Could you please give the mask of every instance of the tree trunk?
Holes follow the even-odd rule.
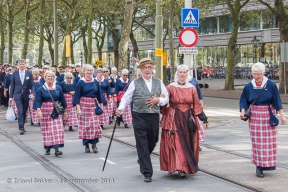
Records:
[[[139,56],[139,51],[138,53],[139,50],[136,39],[135,38],[132,30],[131,29],[130,36],[130,40],[132,44],[133,48],[133,55],[131,55],[139,60],[140,59]]]
[[[13,33],[12,35],[13,29],[13,14],[11,9],[8,5],[7,7],[7,19],[8,23],[7,27],[8,43],[8,53],[7,57],[8,63],[12,63],[13,47]]]
[[[85,50],[82,51],[84,58],[83,60],[86,65],[87,61],[87,50],[86,35],[86,31],[87,27],[85,26],[86,27],[82,27],[81,30],[81,34],[82,38],[83,48]]]
[[[21,57],[22,59],[26,59],[27,53],[28,52],[29,38],[30,26],[29,28],[30,17],[30,13],[28,9],[29,9],[29,5],[26,6],[28,6],[26,10],[25,11],[25,20],[24,35],[24,42],[23,44]]]
[[[74,55],[74,51],[73,47],[74,43],[72,40],[72,39],[71,37],[70,46],[71,54],[70,59],[71,57],[71,62],[69,63],[75,64]]]
[[[286,64],[286,69],[285,71],[284,68],[285,63],[281,62],[283,63],[280,63],[279,68],[280,73],[279,74],[279,91],[282,95],[283,94],[285,93],[285,88],[284,75],[286,78],[286,94],[288,91],[287,86],[288,88],[288,68]],[[280,43],[284,42],[288,42],[288,27],[287,29],[288,24],[288,20],[287,18],[283,18],[280,20],[279,18],[279,23],[280,39]]]
[[[40,28],[40,33],[39,46],[38,50],[39,50],[38,57],[38,61],[37,63],[39,68],[42,64],[43,51],[44,41],[44,20],[45,4],[45,0],[41,0],[40,11],[40,24],[39,22]],[[54,57],[55,56],[51,57],[52,61],[52,64],[55,65],[59,65],[54,63]]]
[[[0,29],[3,29],[1,30],[0,31],[1,40],[0,51],[0,62],[4,63],[2,62],[4,62],[4,58],[5,42],[5,36],[4,32],[3,28],[4,30],[4,25],[2,17],[3,17],[2,12],[3,14],[3,4],[0,4]]]
[[[49,37],[48,40],[48,48],[50,55],[51,58],[54,64],[54,50],[52,45],[53,41],[52,42],[52,37]],[[41,56],[40,60],[42,58]],[[59,65],[57,64],[56,64],[57,66]]]
[[[238,30],[239,24],[240,22],[238,18],[233,18],[232,17],[232,30],[231,35],[229,39],[228,46],[227,62],[226,71],[226,77],[224,90],[234,90],[234,68],[235,62],[234,64],[234,59],[236,55],[237,38],[238,34]],[[234,22],[233,20],[234,19]]]
[[[112,36],[114,47],[113,46],[114,50],[114,65],[118,70],[120,73],[119,67],[118,69],[119,57],[119,40],[117,36],[117,29],[113,29],[115,30],[112,30],[111,34]]]
[[[132,1],[127,3],[126,6],[124,14],[124,18],[123,22],[121,35],[121,39],[119,43],[120,50],[119,51],[119,58],[120,56],[118,67],[119,65],[119,70],[121,70],[125,68],[128,68],[129,64],[127,61],[127,55],[128,43],[131,31],[132,20],[133,12],[133,0]]]
[[[88,33],[87,37],[88,35],[88,43],[87,52],[88,50],[87,55],[87,63],[92,64],[92,30],[93,14],[94,0],[90,0],[90,9],[88,23],[88,27],[87,29]]]

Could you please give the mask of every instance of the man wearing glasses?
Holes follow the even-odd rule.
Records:
[[[26,117],[26,113],[29,105],[29,101],[30,89],[32,93],[36,92],[34,90],[34,82],[33,77],[30,71],[26,70],[25,71],[26,65],[26,63],[24,59],[22,59],[17,62],[19,70],[18,70],[12,74],[11,85],[10,93],[9,98],[9,105],[13,104],[12,103],[13,96],[16,103],[16,104],[18,112],[18,124],[20,132],[20,135],[23,135],[26,131],[24,127]]]
[[[152,72],[156,63],[149,58],[144,58],[139,61],[139,65],[137,67],[141,69],[141,77],[134,80],[130,84],[127,90],[122,98],[118,108],[115,115],[120,116],[126,105],[130,103],[132,98],[133,98],[132,120],[136,142],[136,146],[138,155],[138,162],[140,166],[140,171],[144,176],[144,182],[152,182],[151,178],[153,174],[153,170],[150,155],[154,149],[158,141],[159,129],[159,120],[160,106],[166,105],[169,101],[168,92],[165,86],[161,80],[152,76]]]

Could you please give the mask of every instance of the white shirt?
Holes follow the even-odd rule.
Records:
[[[21,71],[20,69],[19,71],[19,75],[21,83],[23,84],[25,79],[25,70]]]
[[[135,86],[134,81],[132,81],[129,86],[127,90],[123,96],[119,105],[118,110],[122,110],[123,111],[130,102],[131,102],[135,88]],[[165,98],[159,97],[159,103],[157,105],[163,106],[167,104],[169,101],[168,91],[167,90],[164,84],[161,81],[161,94],[164,94],[165,96]],[[145,78],[141,77],[139,78],[143,78],[144,81],[149,91],[151,92],[152,86],[152,76],[151,79],[147,80]]]

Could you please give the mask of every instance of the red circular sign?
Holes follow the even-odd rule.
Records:
[[[179,39],[180,44],[185,47],[193,47],[198,41],[198,35],[197,31],[191,28],[186,28],[182,30],[181,31],[178,37]]]

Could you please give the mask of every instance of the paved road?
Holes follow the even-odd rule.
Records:
[[[24,136],[19,135],[16,122],[9,122],[4,119],[5,113],[4,107],[0,107],[0,145],[1,149],[0,164],[0,185],[1,191],[82,191],[205,191],[245,191],[245,189],[226,181],[201,172],[194,175],[189,175],[187,180],[179,180],[175,174],[170,175],[160,170],[158,156],[152,156],[154,174],[152,183],[144,183],[136,161],[137,157],[135,148],[113,141],[109,157],[111,162],[107,163],[105,171],[101,171],[109,140],[112,130],[112,125],[105,127],[104,136],[98,145],[99,154],[85,154],[81,142],[77,137],[77,132],[71,132],[65,131],[65,145],[62,157],[48,156],[44,155],[40,130],[39,126],[27,126],[27,132]],[[278,166],[276,171],[265,172],[265,179],[260,179],[255,176],[255,167],[250,161],[251,142],[249,136],[247,123],[239,120],[238,99],[213,98],[210,93],[210,97],[204,97],[205,110],[210,122],[210,128],[205,131],[206,141],[201,144],[203,149],[201,153],[199,167],[203,170],[231,181],[240,183],[261,191],[285,191],[288,187],[287,179],[288,175],[288,156],[287,125],[278,127]],[[132,125],[128,130],[121,126],[115,130],[115,138],[134,146],[135,142]],[[159,153],[159,144],[153,152]],[[221,84],[216,80],[211,80],[216,85]],[[213,87],[206,90],[211,93]],[[231,92],[235,96],[239,92]],[[66,179],[74,179],[72,183]],[[3,135],[13,138],[13,141]],[[284,105],[284,109],[287,109],[288,105]]]

